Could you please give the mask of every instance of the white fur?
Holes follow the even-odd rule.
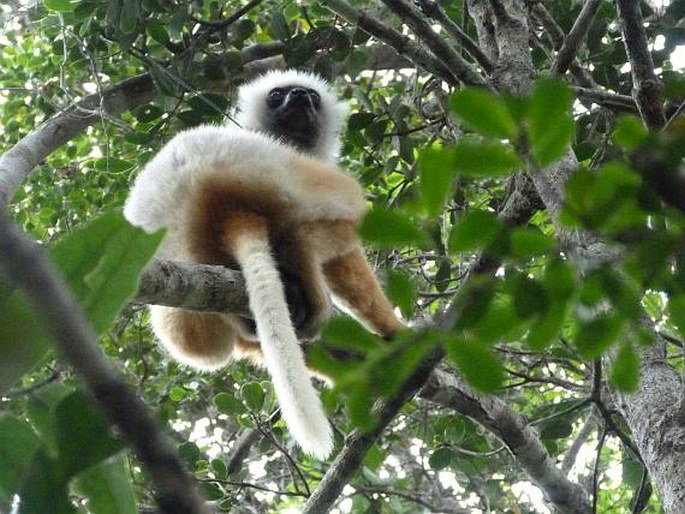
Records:
[[[284,291],[276,265],[271,255],[268,242],[257,239],[245,239],[238,246],[237,256],[246,282],[251,309],[254,314],[265,365],[271,376],[284,420],[294,438],[305,452],[322,460],[328,457],[333,447],[332,432],[319,399],[310,379],[310,374],[306,367],[303,355],[290,318]]]
[[[294,221],[359,220],[366,208],[363,193],[357,182],[332,165],[338,154],[338,135],[346,109],[332,94],[324,80],[307,73],[289,71],[269,73],[242,87],[239,102],[242,108],[238,120],[244,128],[205,125],[178,134],[149,162],[137,179],[124,208],[125,218],[149,233],[166,227],[169,231],[157,256],[179,260],[191,260],[188,244],[188,207],[198,187],[208,180],[220,179],[224,184],[250,183],[278,196],[288,207],[288,214]],[[322,459],[330,454],[333,444],[331,430],[310,378],[289,314],[282,283],[267,241],[245,237],[239,242],[236,256],[244,274],[266,366],[271,375],[284,418],[295,439],[304,451]],[[266,94],[271,88],[296,84],[316,89],[322,98],[322,138],[313,152],[314,159],[259,132],[263,128],[259,121]],[[186,358],[178,352],[163,330],[165,308],[160,307],[154,316],[153,328],[177,359],[187,362]]]
[[[171,227],[176,223],[185,219],[184,205],[199,182],[213,175],[219,176],[226,180],[247,181],[253,184],[260,184],[265,188],[277,189],[279,194],[293,204],[293,214],[303,221],[334,219],[357,219],[366,208],[359,184],[333,166],[325,167],[317,160],[317,166],[345,182],[344,189],[334,189],[323,187],[318,191],[312,191],[311,184],[304,184],[296,172],[295,162],[311,159],[296,150],[280,143],[266,135],[233,127],[203,125],[178,134],[150,161],[137,179],[124,207],[124,215],[133,224],[149,232]]]
[[[265,100],[269,91],[274,88],[296,85],[316,90],[321,97],[321,108],[320,112],[322,132],[312,153],[318,158],[330,163],[336,162],[339,154],[339,134],[341,130],[343,121],[348,111],[348,106],[344,102],[340,102],[331,91],[330,84],[318,75],[309,72],[291,69],[292,70],[272,70],[241,86],[238,93],[238,101],[239,109],[236,114],[236,121],[242,127],[257,131],[265,130],[263,119],[265,112]]]

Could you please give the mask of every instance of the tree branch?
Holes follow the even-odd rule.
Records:
[[[457,77],[462,82],[467,85],[484,85],[485,83],[482,77],[438,34],[433,29],[426,21],[413,7],[401,0],[382,0],[403,23],[407,24],[416,35],[432,50],[433,54],[443,61],[447,68],[451,70]]]
[[[630,64],[633,83],[633,94],[643,121],[648,128],[657,130],[663,127],[665,123],[664,104],[661,89],[661,85],[654,71],[654,64],[648,46],[642,18],[640,3],[633,0],[617,0],[617,4],[622,34],[624,43]]]
[[[543,27],[545,31],[550,37],[554,49],[559,51],[563,45],[565,40],[565,35],[563,31],[543,4],[538,2],[533,6],[533,13],[535,17]],[[593,89],[596,85],[591,75],[583,68],[575,57],[574,57],[569,66],[570,71],[574,81],[579,86]]]
[[[0,211],[0,265],[14,283],[21,289],[55,341],[60,351],[84,380],[89,392],[112,423],[116,425],[134,449],[138,457],[151,477],[157,492],[157,502],[162,513],[204,513],[205,509],[192,480],[178,456],[144,403],[130,389],[107,362],[96,342],[96,336],[90,327],[81,308],[72,296],[39,247],[22,236],[5,214]]]
[[[581,486],[568,480],[562,471],[557,468],[554,460],[550,455],[536,432],[521,415],[509,407],[497,397],[478,394],[473,391],[457,376],[436,370],[422,390],[420,396],[425,399],[453,409],[474,420],[499,438],[516,458],[518,463],[525,469],[531,479],[541,488],[552,503],[564,512],[583,514],[590,511],[590,504],[588,496]]]
[[[139,304],[152,304],[184,308],[190,310],[233,313],[250,317],[247,294],[244,280],[240,272],[220,266],[161,260],[153,260],[141,276],[138,293],[131,302]]]
[[[424,13],[438,22],[446,31],[451,36],[462,45],[463,49],[477,62],[486,73],[491,73],[493,69],[493,64],[482,49],[463,31],[461,27],[450,18],[436,1],[432,0],[417,0],[416,2]]]
[[[425,50],[410,38],[402,34],[386,24],[358,9],[343,0],[321,0],[323,5],[352,24],[357,26],[366,32],[392,47],[399,54],[406,57],[417,65],[422,67],[431,73],[452,85],[459,85],[459,77],[446,67],[434,56]]]
[[[586,0],[582,9],[567,36],[565,37],[562,45],[551,68],[552,73],[560,75],[564,74],[576,57],[579,48],[586,35],[599,7],[603,0]]]

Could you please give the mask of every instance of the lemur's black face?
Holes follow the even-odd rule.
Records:
[[[315,147],[318,139],[320,128],[319,116],[321,108],[321,97],[317,91],[296,85],[273,88],[268,94],[266,100],[268,129],[272,134],[286,143],[295,146],[304,151],[310,151]]]

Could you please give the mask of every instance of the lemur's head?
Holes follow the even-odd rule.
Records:
[[[238,102],[237,121],[242,127],[267,133],[279,140],[315,157],[328,161],[333,161],[337,158],[339,150],[339,134],[347,109],[347,105],[338,100],[328,83],[318,76],[309,72],[294,70],[273,70],[241,86],[238,93]]]

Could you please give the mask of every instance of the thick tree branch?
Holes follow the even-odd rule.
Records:
[[[460,80],[458,76],[443,65],[441,61],[425,50],[409,37],[402,34],[386,24],[358,9],[343,0],[321,0],[323,5],[352,24],[357,26],[377,39],[391,46],[399,54],[406,57],[412,62],[452,85],[458,85]]]
[[[139,304],[152,304],[183,308],[191,310],[232,313],[251,317],[243,275],[238,271],[219,266],[171,261],[154,260],[146,269],[140,279],[138,293],[132,301]]]
[[[640,114],[633,98],[629,96],[612,93],[594,88],[572,87],[575,92],[578,99],[582,101],[589,101],[610,109]]]
[[[111,422],[116,425],[134,449],[138,457],[151,477],[157,492],[157,500],[161,513],[204,513],[205,509],[191,478],[187,473],[180,459],[145,405],[129,388],[106,361],[98,345],[96,336],[90,327],[81,308],[72,296],[39,247],[22,236],[4,213],[0,212],[0,265],[14,284],[21,289],[66,358],[83,379],[90,393]]]
[[[403,0],[383,0],[383,3],[391,9],[395,15],[399,17],[403,23],[407,24],[411,29],[432,51],[465,85],[484,85],[485,83],[482,77],[472,68],[470,64],[466,61],[437,33],[433,29],[417,11]]]
[[[550,38],[554,49],[559,51],[563,45],[565,40],[565,35],[563,31],[543,4],[538,2],[533,6],[533,13],[535,17],[542,26]],[[569,65],[569,68],[575,84],[585,88],[594,88],[596,85],[591,75],[583,68],[575,57]]]
[[[457,376],[436,370],[421,392],[421,398],[452,408],[482,425],[499,438],[516,458],[518,463],[525,469],[531,479],[541,488],[552,503],[563,512],[583,514],[590,511],[590,502],[588,496],[581,486],[568,480],[562,471],[557,468],[554,459],[550,456],[536,431],[528,425],[526,420],[497,397],[477,394]]]
[[[470,54],[486,73],[490,73],[493,68],[493,64],[482,49],[463,31],[461,27],[450,18],[436,1],[432,0],[417,0],[416,2],[424,13],[438,22],[446,31],[450,36],[460,43],[465,51]]]
[[[565,73],[574,60],[582,42],[586,35],[599,7],[603,0],[586,0],[579,15],[567,36],[565,37],[562,45],[551,68],[552,73],[561,75]]]
[[[663,127],[665,123],[664,104],[661,89],[661,85],[654,71],[654,64],[649,50],[642,17],[640,3],[633,0],[617,0],[620,22],[624,43],[630,64],[633,83],[633,94],[643,121],[648,128],[657,130]]]

